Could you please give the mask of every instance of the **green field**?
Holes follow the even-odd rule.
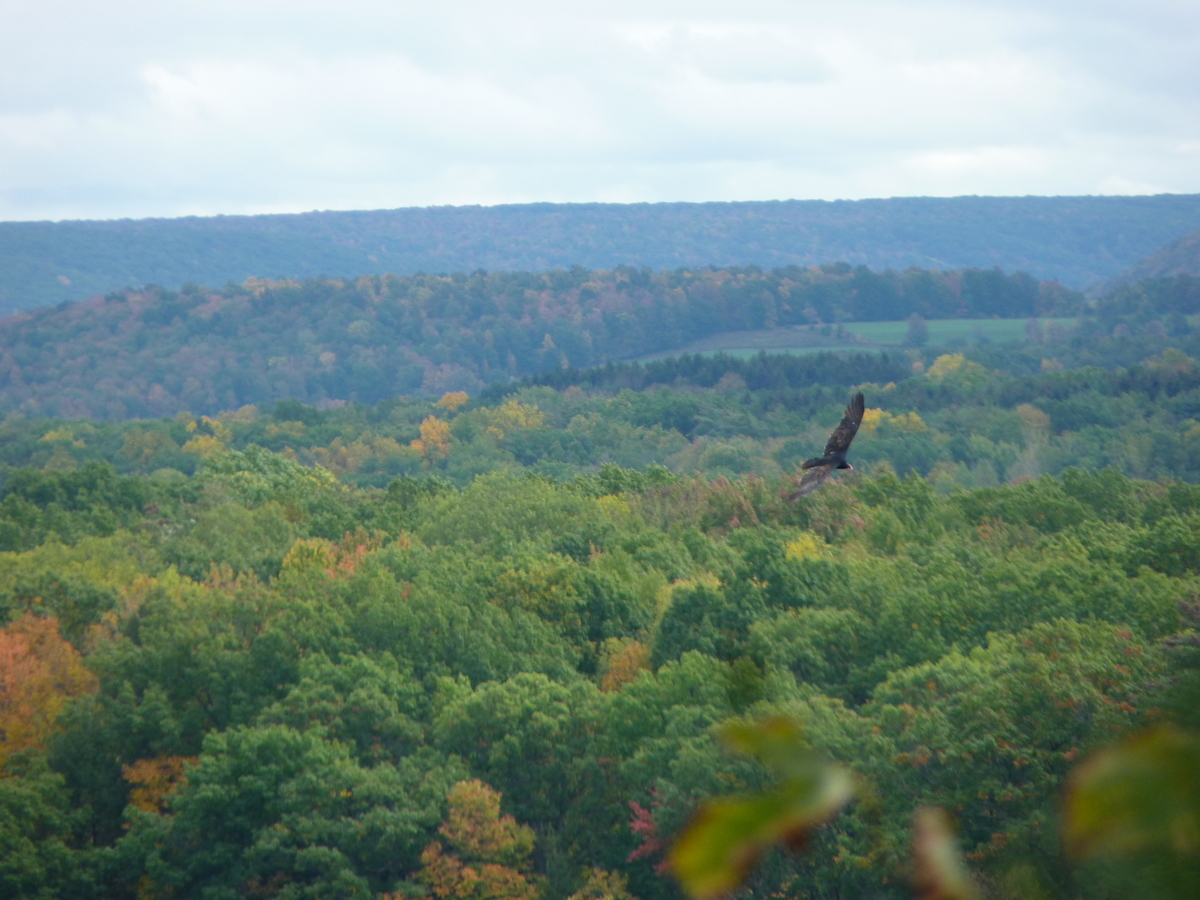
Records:
[[[980,336],[994,342],[1010,342],[1024,340],[1027,319],[946,319],[927,321],[930,345],[939,345],[960,341],[971,343],[978,342]],[[868,342],[891,345],[900,345],[904,340],[908,327],[906,322],[865,322],[846,324],[846,330]],[[1075,322],[1073,318],[1050,318],[1041,320],[1043,327],[1052,321],[1067,328]]]
[[[704,338],[678,350],[646,356],[641,359],[647,361],[685,353],[713,354],[724,353],[738,357],[751,356],[765,350],[801,354],[813,352],[895,348],[902,346],[908,329],[907,321],[844,323],[842,337],[822,334],[822,329],[814,326],[793,327],[767,330],[728,332]],[[935,346],[967,345],[984,341],[1003,343],[1024,340],[1027,319],[993,319],[949,319],[928,321],[928,344]],[[1044,326],[1052,321],[1067,328],[1075,322],[1074,318],[1048,318],[1039,320]]]

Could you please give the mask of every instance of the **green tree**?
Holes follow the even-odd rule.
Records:
[[[71,799],[61,776],[49,770],[44,761],[35,757],[25,756],[16,760],[10,759],[4,776],[0,778],[0,893],[14,900],[50,900],[77,891],[85,892],[93,886],[88,883],[94,871],[86,855],[72,848],[72,832],[80,815],[71,808]]]
[[[918,313],[914,312],[907,319],[907,329],[904,341],[906,345],[917,347],[923,346],[928,342],[929,338],[928,326],[926,322]]]
[[[145,878],[144,889],[183,898],[233,897],[264,890],[291,898],[368,898],[392,889],[417,867],[420,850],[441,817],[447,790],[464,774],[456,764],[428,751],[388,764],[364,768],[355,762],[347,745],[324,737],[319,728],[301,732],[282,726],[237,728],[207,737],[198,763],[189,771],[186,785],[171,796],[166,815],[129,809],[130,833],[118,843],[119,858],[126,861],[125,879]]]

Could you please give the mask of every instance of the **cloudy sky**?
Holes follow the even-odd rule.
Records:
[[[625,201],[843,198],[977,194],[1107,194],[1200,192],[1200,4],[1193,0],[1012,0],[1001,2],[606,0],[602,2],[344,0],[0,0],[0,220],[160,216],[541,201]]]

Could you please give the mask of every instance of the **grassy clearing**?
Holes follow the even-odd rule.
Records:
[[[1027,319],[947,319],[928,321],[929,344],[935,345],[961,341],[968,343],[978,343],[980,338],[997,343],[1020,341],[1024,340]],[[850,323],[845,326],[848,331],[871,343],[898,345],[904,341],[908,327],[906,322],[865,322],[861,323]],[[1066,327],[1074,324],[1074,318],[1050,318],[1041,320],[1043,327],[1051,321]]]
[[[803,347],[775,346],[765,346],[753,348],[744,347],[713,349],[694,349],[690,348],[649,355],[635,361],[648,362],[687,353],[705,356],[720,354],[741,359],[751,358],[764,351],[772,353],[783,353],[799,355],[823,352],[861,352],[873,350],[881,351],[888,348],[873,344],[834,343],[826,345]]]
[[[642,362],[685,353],[713,354],[718,352],[740,357],[752,356],[763,350],[802,354],[823,351],[890,349],[902,346],[908,329],[907,321],[846,323],[841,338],[834,334],[823,334],[818,327],[793,327],[769,330],[730,332],[711,336],[695,342],[680,350],[646,356]],[[983,342],[1005,343],[1025,340],[1026,319],[947,319],[928,321],[929,344],[936,346],[963,346]],[[1067,328],[1075,322],[1074,318],[1049,318],[1040,320],[1043,326],[1053,321]]]

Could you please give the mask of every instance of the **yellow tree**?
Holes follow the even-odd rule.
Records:
[[[428,460],[439,458],[444,458],[449,455],[450,424],[430,415],[419,425],[421,438],[411,441],[411,447],[419,451]]]
[[[81,655],[59,635],[58,619],[26,614],[0,631],[0,768],[12,753],[41,746],[53,729],[56,718],[69,698],[95,691],[96,678],[84,665]]]
[[[186,430],[194,436],[186,442],[182,448],[185,452],[194,453],[205,458],[221,452],[227,448],[233,439],[232,430],[221,421],[203,415],[199,422],[193,420],[187,424]]]
[[[469,398],[467,392],[463,391],[445,393],[436,405],[453,412],[468,402]]]
[[[627,878],[623,874],[592,867],[586,869],[584,885],[567,899],[570,900],[636,900],[628,891],[627,884]]]
[[[484,417],[488,423],[487,432],[499,440],[511,431],[542,429],[545,425],[545,415],[537,406],[523,404],[515,400],[510,400],[494,410],[483,409]]]
[[[500,794],[478,779],[457,783],[448,795],[450,807],[447,818],[439,830],[448,847],[436,839],[426,847],[421,856],[423,867],[417,877],[440,900],[534,900],[540,892],[535,880],[529,873],[529,860],[534,844],[534,833],[529,827],[519,824],[510,816],[500,814]]]

